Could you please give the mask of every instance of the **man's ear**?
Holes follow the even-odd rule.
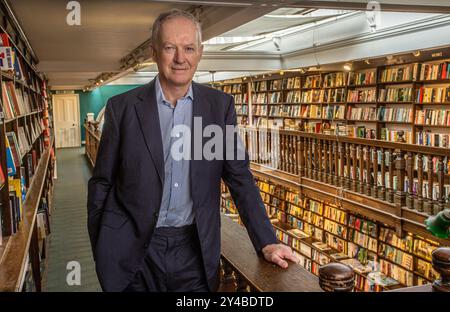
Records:
[[[150,52],[153,60],[154,62],[157,56],[157,53],[156,48],[152,42],[150,45]]]

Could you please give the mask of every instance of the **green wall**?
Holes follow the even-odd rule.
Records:
[[[79,94],[80,104],[80,112],[81,134],[81,140],[84,141],[85,139],[85,130],[83,126],[84,121],[88,112],[94,113],[94,118],[96,118],[101,109],[106,105],[108,99],[113,96],[127,91],[134,88],[141,86],[139,85],[113,85],[109,86],[107,85],[95,89],[95,90],[87,92],[77,91],[75,92]]]

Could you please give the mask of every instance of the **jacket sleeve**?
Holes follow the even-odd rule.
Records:
[[[227,131],[226,146],[230,144],[234,145],[234,158],[230,159],[228,155],[225,157],[222,178],[229,189],[240,216],[248,232],[249,236],[256,251],[260,252],[262,248],[269,244],[278,243],[273,227],[268,217],[258,188],[249,167],[249,156],[240,140],[238,133],[234,130],[232,142],[228,135],[229,131]],[[233,96],[231,97],[226,116],[226,125],[231,125],[236,126],[236,115]],[[243,157],[237,157],[239,151]]]
[[[118,124],[114,113],[111,98],[106,105],[104,118],[105,118],[101,137],[92,177],[88,181],[88,197],[87,201],[88,217],[88,230],[93,251],[95,251],[95,247],[105,203],[108,195],[114,183],[119,155],[120,137]]]

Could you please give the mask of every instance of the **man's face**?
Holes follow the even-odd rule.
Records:
[[[153,49],[153,57],[157,64],[160,76],[171,85],[180,87],[188,85],[192,79],[202,55],[203,47],[199,42],[197,35],[197,30],[195,24],[187,18],[177,17],[166,21],[161,25],[160,34],[160,40]]]

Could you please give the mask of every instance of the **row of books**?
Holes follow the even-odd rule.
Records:
[[[26,83],[29,88],[39,94],[41,94],[41,87],[37,78],[33,71],[19,55],[15,48],[10,45],[8,34],[4,33],[0,33],[1,40],[0,45],[0,69],[3,71],[10,72],[15,78],[15,79]]]
[[[413,116],[413,109],[409,108],[394,108],[380,107],[378,110],[378,120],[380,121],[393,122],[412,122]]]
[[[323,77],[323,87],[327,88],[330,87],[342,87],[346,86],[347,82],[347,76],[348,76],[347,72],[339,72],[335,73],[325,74]]]
[[[253,115],[267,115],[268,110],[268,106],[266,105],[253,105],[252,107],[252,111]]]
[[[418,91],[417,89],[416,97],[416,101],[419,103],[439,103],[450,102],[450,87],[421,87]]]
[[[450,110],[428,109],[424,109],[422,110],[417,110],[416,113],[415,119],[415,123],[419,125],[423,125],[446,126],[450,126]]]
[[[422,186],[422,196],[425,198],[429,198],[435,201],[442,199],[446,202],[450,202],[450,184],[443,184],[443,191],[442,195],[439,191],[439,183],[435,182],[430,186],[429,181],[423,181]],[[413,181],[413,187],[412,194],[417,195],[420,187],[418,179],[414,178]],[[405,176],[405,186],[404,191],[408,193],[409,185],[409,179]],[[428,196],[430,190],[431,192],[431,198]]]
[[[305,80],[304,88],[317,88],[321,87],[321,79],[320,75],[317,75],[313,76],[307,76]]]
[[[384,83],[394,82],[411,81],[416,80],[420,72],[420,67],[418,62],[413,64],[401,65],[393,67],[389,67],[381,70],[380,73],[379,82]]]
[[[235,105],[236,114],[241,115],[247,115],[248,113],[248,105],[244,105],[246,104],[242,105]]]
[[[432,132],[429,130],[423,130],[425,131],[420,131],[416,133],[416,144],[427,146],[437,147],[448,148],[450,147],[450,134],[448,133],[438,133]]]
[[[347,98],[347,102],[355,103],[358,102],[360,103],[375,102],[377,98],[376,95],[376,89],[360,89],[356,90],[349,90],[348,93]]]
[[[348,85],[351,86],[360,86],[371,85],[376,83],[376,70],[365,70],[367,71],[355,72],[349,72],[348,79]]]
[[[450,79],[450,62],[446,61],[441,63],[435,64],[423,64],[421,65],[420,80],[439,80]]]
[[[238,93],[242,92],[242,84],[238,83],[230,85],[224,85],[222,91],[226,93]]]
[[[235,94],[233,95],[235,102],[235,104],[242,104],[249,103],[249,95],[246,93],[242,94]]]
[[[283,82],[283,88],[286,89],[291,89],[295,88],[296,89],[301,87],[301,79],[298,75],[297,77],[293,77],[285,79]]]
[[[385,89],[381,89],[379,90],[378,99],[379,102],[410,102],[412,101],[413,89],[411,88],[387,88]]]
[[[286,96],[286,98],[285,102],[290,103],[300,103],[301,101],[301,92],[299,91],[289,91]]]
[[[30,94],[20,88],[16,88],[14,82],[10,81],[2,81],[2,96],[3,108],[0,104],[0,112],[3,111],[6,119],[11,119],[22,115],[27,114],[39,109],[36,96],[34,93]]]

